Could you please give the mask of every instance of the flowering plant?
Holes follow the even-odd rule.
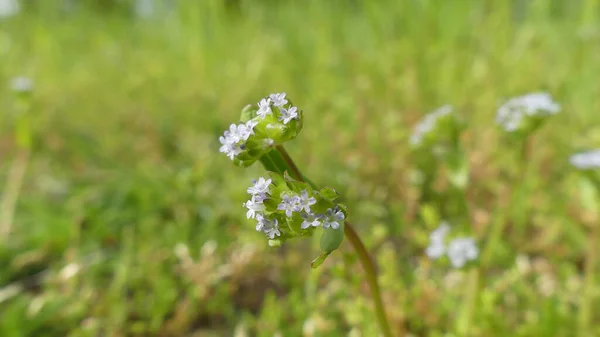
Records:
[[[220,150],[239,167],[248,167],[257,161],[261,162],[267,171],[267,176],[258,178],[247,190],[251,198],[243,204],[247,210],[246,218],[256,220],[255,229],[266,236],[270,246],[277,247],[287,240],[298,237],[310,237],[319,230],[321,254],[312,261],[311,266],[316,269],[334,251],[339,248],[345,237],[352,244],[363,266],[372,293],[377,319],[384,336],[392,336],[382,301],[373,260],[353,227],[346,219],[348,214],[346,206],[338,202],[339,196],[335,190],[329,187],[320,188],[303,175],[283,146],[285,142],[295,139],[303,126],[303,112],[292,104],[285,93],[276,93],[263,98],[255,105],[246,106],[242,111],[239,124],[232,124],[219,138],[221,145]]]

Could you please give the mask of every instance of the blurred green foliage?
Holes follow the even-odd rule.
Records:
[[[384,297],[394,329],[407,331],[416,336],[456,336],[457,309],[463,302],[467,273],[428,260],[424,253],[428,234],[438,224],[430,219],[450,218],[454,225],[468,227],[482,243],[493,221],[504,221],[502,238],[489,257],[471,323],[475,336],[571,336],[576,331],[586,257],[593,256],[587,238],[598,221],[598,209],[580,206],[577,174],[569,167],[568,156],[575,150],[600,146],[600,61],[600,1],[410,1],[184,1],[146,17],[133,16],[131,1],[65,1],[73,6],[59,7],[55,2],[25,1],[20,15],[0,19],[0,194],[16,166],[26,169],[9,235],[0,242],[0,336],[375,336],[378,331],[359,264],[346,243],[317,270],[310,270],[310,259],[318,253],[319,242],[292,242],[279,249],[269,249],[241,207],[249,181],[262,173],[261,168],[239,169],[218,152],[218,135],[237,119],[241,108],[272,92],[287,91],[305,112],[305,129],[288,148],[306,175],[319,184],[330,185],[344,196],[349,213],[379,263]],[[440,164],[427,192],[414,183],[419,160],[411,153],[408,141],[412,126],[427,112],[448,103],[465,117],[466,127],[460,142],[470,166],[470,183],[464,194],[457,195]],[[550,91],[564,109],[531,139],[526,157],[505,140],[494,123],[495,109],[507,97],[540,90]],[[29,156],[19,158],[20,149],[15,143],[15,97],[8,84],[14,76],[28,76],[35,81],[28,117],[32,140]],[[518,213],[507,204],[515,186],[523,185]],[[593,283],[592,319],[600,319],[599,287]],[[528,173],[521,176],[522,161],[527,161]],[[583,335],[600,335],[598,327]]]

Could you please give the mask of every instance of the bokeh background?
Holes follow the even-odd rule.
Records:
[[[331,1],[307,0],[101,1],[2,1],[0,7],[0,180],[2,231],[0,239],[0,336],[377,336],[378,330],[362,270],[347,243],[315,271],[309,263],[318,253],[318,240],[295,240],[278,249],[269,248],[241,207],[250,181],[264,173],[259,165],[241,170],[219,152],[218,136],[237,119],[242,108],[273,92],[285,91],[305,113],[305,128],[287,148],[307,176],[342,193],[351,218],[378,263],[385,304],[395,332],[421,336],[463,336],[467,329],[472,336],[600,336],[598,286],[595,280],[597,204],[586,207],[580,196],[579,173],[568,164],[572,152],[600,146],[600,0],[435,1],[431,0]],[[465,195],[457,195],[449,184],[443,163],[430,169],[440,172],[428,191],[418,184],[417,159],[408,142],[413,127],[426,113],[450,103],[467,123],[460,140],[470,165],[470,179]],[[536,91],[550,92],[563,109],[530,138],[526,157],[505,140],[494,120],[497,108],[506,98]],[[495,221],[503,224],[502,236],[484,263],[457,270],[445,261],[431,261],[424,252],[430,231],[447,218],[468,227],[483,248]],[[19,75],[33,81],[30,93],[16,93],[10,82]],[[461,215],[444,205],[462,197],[468,206]],[[516,204],[510,201],[516,186],[525,186]],[[471,271],[480,273],[479,286],[472,289]],[[466,303],[474,304],[469,317],[461,314]],[[525,160],[528,174],[519,174]],[[582,301],[590,313],[581,315]]]

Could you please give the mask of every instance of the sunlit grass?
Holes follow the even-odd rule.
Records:
[[[309,177],[318,182],[328,182],[345,195],[350,213],[380,263],[384,295],[392,321],[417,335],[438,336],[453,329],[467,274],[430,262],[423,253],[432,227],[423,218],[424,208],[432,208],[444,218],[448,182],[441,178],[434,184],[441,197],[427,207],[418,203],[421,191],[411,183],[414,167],[408,146],[411,127],[427,112],[449,103],[465,117],[469,129],[461,140],[472,164],[471,185],[467,192],[472,230],[481,240],[498,213],[504,212],[518,172],[519,154],[503,140],[493,120],[498,106],[506,98],[540,90],[550,91],[564,109],[533,137],[527,185],[530,216],[519,229],[508,217],[503,238],[493,256],[472,322],[476,336],[570,336],[576,327],[589,227],[598,220],[597,211],[583,210],[577,197],[577,178],[567,162],[572,151],[600,146],[600,82],[598,1],[564,2],[399,1],[367,2],[241,2],[239,10],[225,8],[216,0],[183,5],[165,17],[138,19],[123,11],[104,13],[83,8],[68,14],[46,5],[0,22],[0,194],[19,152],[14,143],[14,96],[8,82],[15,76],[29,76],[35,81],[30,117],[34,140],[10,235],[0,246],[0,295],[17,284],[17,295],[0,302],[0,335],[180,335],[197,332],[221,336],[243,331],[259,336],[313,336],[346,336],[350,330],[374,337],[377,328],[359,268],[348,247],[330,257],[319,271],[310,271],[310,261],[319,246],[270,250],[243,215],[244,187],[260,170],[236,170],[218,151],[218,136],[246,105],[271,92],[287,91],[305,111],[306,127],[289,149]],[[82,268],[69,279],[63,268],[74,263]]]

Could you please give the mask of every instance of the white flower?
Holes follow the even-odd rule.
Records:
[[[229,130],[224,131],[224,137],[228,143],[237,143],[241,141],[242,140],[242,136],[240,130],[240,126],[243,128],[246,128],[242,125],[239,126],[235,124],[231,124],[229,128]]]
[[[253,185],[247,189],[247,193],[251,194],[252,195],[263,195],[267,193],[269,193],[269,187],[273,180],[269,179],[265,179],[264,177],[261,177],[257,180],[253,180]]]
[[[426,249],[426,255],[432,259],[436,259],[442,257],[446,252],[446,248],[445,239],[450,230],[450,227],[447,222],[443,221],[437,229],[432,232],[429,237],[431,241]]]
[[[268,220],[264,222],[264,226],[262,230],[270,239],[274,239],[276,235],[277,236],[280,236],[281,234],[278,227],[278,220],[276,219],[271,219],[273,220]]]
[[[432,259],[436,259],[441,257],[445,254],[446,248],[444,242],[436,241],[432,241],[426,249],[426,252],[425,250],[427,256]]]
[[[528,116],[547,117],[547,116],[557,114],[561,109],[560,105],[554,102],[549,93],[532,93],[526,95],[510,99],[497,110],[496,122],[504,128],[508,132],[514,132],[521,126],[523,119]]]
[[[288,109],[281,107],[280,109],[281,115],[278,119],[284,123],[285,124],[289,123],[292,119],[298,119],[298,114],[297,109],[296,107],[292,107]]]
[[[266,217],[261,214],[256,214],[257,225],[256,226],[256,230],[268,234],[267,232],[271,233],[273,235],[278,234],[276,235],[280,235],[280,233],[278,229],[278,223],[277,219],[270,219]]]
[[[266,223],[268,220],[261,214],[256,214],[255,219],[257,220],[257,224],[255,228],[257,232],[258,231],[263,231],[266,225]]]
[[[475,260],[478,256],[479,252],[474,239],[467,237],[462,238],[457,238],[451,241],[448,246],[447,253],[449,259],[452,265],[456,268],[461,268],[469,261]]]
[[[327,209],[323,222],[323,226],[324,228],[328,228],[330,227],[334,229],[338,229],[340,226],[339,222],[342,222],[345,218],[345,217],[344,213],[340,210],[336,208],[337,209]]]
[[[319,215],[314,214],[310,213],[307,213],[303,212],[302,214],[301,212],[301,216],[304,220],[302,224],[301,223],[301,228],[304,229],[311,227],[317,227],[321,225],[321,220],[320,222],[321,216]]]
[[[453,110],[452,106],[448,105],[445,105],[428,114],[423,118],[423,120],[416,125],[410,138],[410,143],[413,145],[418,145],[422,143],[424,137],[433,130],[434,130],[436,126],[439,119],[447,115],[451,114]]]
[[[271,99],[269,98],[265,99],[263,98],[258,104],[259,110],[257,111],[257,115],[264,119],[266,116],[272,114],[271,103]]]
[[[299,204],[300,200],[299,196],[295,195],[282,195],[282,202],[278,205],[277,209],[280,210],[284,210],[287,217],[292,217],[293,212],[297,212],[300,211]]]
[[[10,85],[13,91],[20,93],[22,93],[29,92],[33,90],[33,82],[30,78],[22,76],[19,76],[14,78],[10,81]]]
[[[0,3],[0,18],[9,17],[15,15],[19,13],[21,9],[19,0],[1,0]]]
[[[593,150],[573,155],[570,158],[570,163],[577,168],[583,170],[592,169],[596,169],[600,168],[600,149],[595,149],[597,150]]]
[[[262,202],[262,200],[258,200],[253,197],[253,198],[249,200],[245,203],[243,205],[247,208],[248,208],[246,215],[248,219],[252,218],[256,218],[260,211],[261,212],[265,211],[265,206]]]
[[[446,221],[442,221],[437,229],[433,231],[430,235],[430,240],[433,241],[444,241],[446,236],[449,232],[450,231],[450,227],[448,223]]]
[[[219,137],[219,140],[222,145],[219,151],[226,154],[229,158],[233,160],[236,156],[243,152],[244,148],[244,142],[254,133],[253,129],[259,122],[251,120],[243,124],[238,125],[234,124],[231,124],[228,130],[225,131],[223,135]]]
[[[222,144],[224,144],[220,147],[219,152],[224,153],[233,161],[234,157],[243,152],[243,150],[240,146],[236,144],[230,143],[230,140],[226,137],[220,137],[219,139]]]
[[[282,107],[284,105],[288,103],[288,101],[286,98],[285,100],[286,94],[287,93],[284,92],[280,93],[270,94],[269,98],[272,102],[274,106],[278,107]]]
[[[241,124],[237,126],[237,134],[239,135],[240,139],[240,140],[247,141],[250,136],[254,134],[253,128],[258,124],[258,122],[250,120],[245,124]]]
[[[313,197],[309,197],[308,192],[304,189],[301,193],[300,197],[298,200],[298,211],[304,210],[305,212],[310,213],[311,213],[310,206],[315,204],[317,200]]]

